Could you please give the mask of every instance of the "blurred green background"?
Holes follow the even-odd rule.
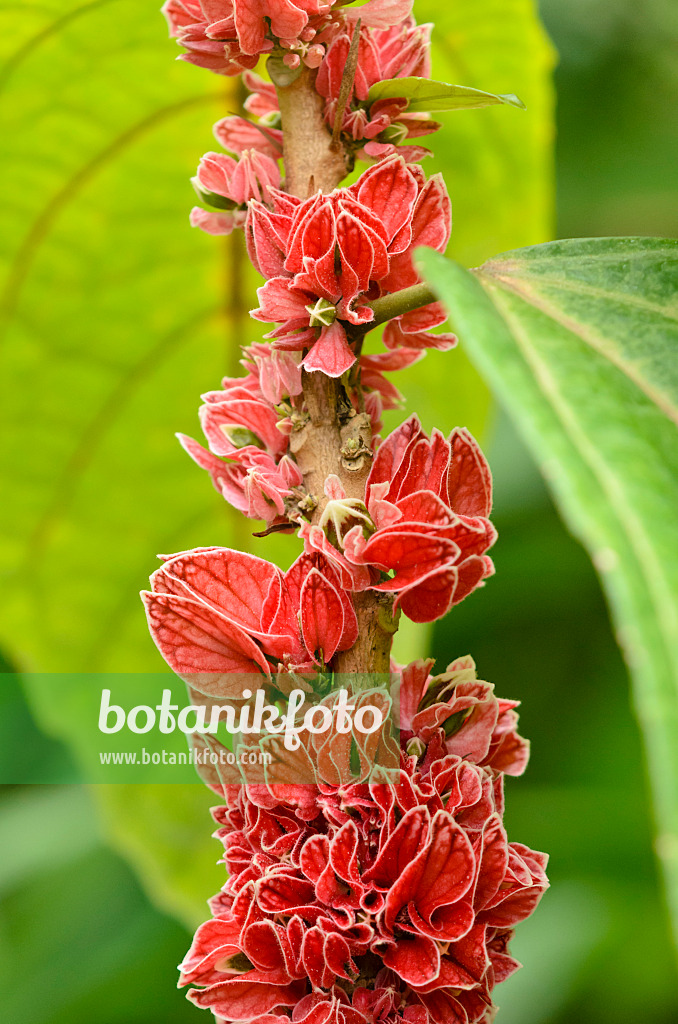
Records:
[[[1,669],[158,669],[135,600],[156,551],[213,542],[251,544],[247,528],[233,520],[171,441],[171,429],[194,431],[197,396],[234,365],[234,341],[255,337],[245,315],[251,282],[234,283],[233,271],[244,271],[237,249],[187,231],[185,214],[192,201],[187,179],[201,152],[211,146],[209,123],[236,103],[221,81],[178,64],[154,9],[137,16],[135,3],[103,1],[76,6],[47,3],[0,4],[5,62],[0,72],[7,231],[0,243],[10,267],[3,297],[6,436],[3,440]],[[497,577],[435,628],[430,644],[440,663],[469,652],[502,695],[522,700],[521,725],[534,750],[526,777],[509,781],[507,819],[510,837],[550,852],[552,887],[536,915],[519,929],[513,950],[527,967],[497,991],[502,1024],[668,1024],[678,1019],[675,961],[655,863],[644,763],[626,676],[594,571],[580,547],[565,533],[533,465],[501,412],[491,408],[479,380],[458,352],[425,362],[402,388],[429,420],[462,421],[483,435],[496,478]],[[556,227],[549,227],[548,52],[522,0],[482,0],[474,9],[441,15],[436,59],[438,76],[498,91],[518,91],[529,107],[522,124],[513,110],[465,113],[432,143],[455,202],[455,243],[469,262],[549,235],[678,234],[676,109],[678,9],[670,0],[543,0],[540,13],[557,51]],[[0,688],[0,759],[49,762],[55,786],[5,788],[0,797],[0,997],[5,1024],[145,1024],[206,1019],[174,991],[175,972],[204,899],[222,883],[203,790],[114,794],[61,785],[79,754],[77,737],[65,743],[56,708],[37,708],[19,682],[6,677]],[[293,541],[282,541],[263,552],[284,562],[294,557]],[[416,2],[421,21],[436,5]],[[424,644],[422,634],[408,633],[407,645]]]

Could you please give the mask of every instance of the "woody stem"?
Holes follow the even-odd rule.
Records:
[[[370,419],[365,412],[356,412],[349,403],[340,380],[316,371],[303,374],[303,400],[309,418],[307,424],[291,435],[290,446],[304,478],[305,489],[318,501],[311,521],[318,523],[325,503],[324,484],[328,474],[339,476],[348,497],[365,499],[366,480],[371,464],[370,455],[360,454],[356,459],[346,454],[348,441],[356,441],[358,450],[371,450],[372,437]],[[269,62],[269,69],[276,88],[281,114],[283,134],[283,152],[287,191],[304,199],[316,191],[330,192],[339,184],[346,174],[346,159],[343,145],[338,152],[332,148],[332,137],[323,120],[323,102],[315,88],[315,72],[305,68],[290,81]],[[350,650],[336,656],[332,668],[341,673],[388,673],[390,664],[390,652],[395,625],[392,597],[371,591],[356,594],[355,602],[359,626],[358,640]]]

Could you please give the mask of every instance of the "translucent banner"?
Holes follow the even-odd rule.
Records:
[[[0,677],[0,685],[20,679],[29,697],[54,726],[54,731],[67,738],[76,758],[76,775],[71,781],[90,784],[183,784],[203,781],[218,792],[231,785],[333,785],[395,781],[400,766],[397,675],[339,675],[328,672],[282,673],[270,677],[240,673],[187,675],[183,680],[169,674],[39,674]],[[0,759],[0,784],[52,783],[47,766],[43,778],[39,764],[13,763],[11,758]]]

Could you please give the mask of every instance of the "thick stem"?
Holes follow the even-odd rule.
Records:
[[[305,488],[316,500],[317,504],[311,519],[319,519],[325,504],[324,486],[327,476],[334,474],[340,478],[348,497],[364,499],[366,479],[371,465],[371,458],[363,449],[371,450],[371,426],[369,418],[365,413],[358,413],[350,406],[340,381],[316,371],[302,375],[304,402],[309,419],[302,429],[291,435],[290,446],[303,475]],[[352,457],[350,442],[356,442],[357,457]]]
[[[341,381],[316,371],[303,374],[303,399],[309,419],[303,427],[292,435],[290,446],[303,475],[305,488],[318,502],[312,517],[317,523],[325,504],[324,485],[327,475],[337,474],[348,496],[364,499],[366,480],[371,464],[371,451],[372,437],[369,417],[364,413],[356,413],[346,398]],[[337,153],[322,115],[323,101],[314,88],[315,73],[306,68],[288,85],[283,72],[268,64],[278,94],[284,137],[284,160],[287,191],[304,199],[316,191],[331,192],[346,175],[346,159],[343,147]],[[366,590],[356,596],[355,602],[360,634],[354,647],[334,658],[334,670],[344,673],[385,673],[389,671],[391,642],[397,619],[393,615],[393,597]],[[348,441],[359,442],[358,450],[363,452],[353,458]]]
[[[279,84],[285,79],[276,73],[275,65],[268,64],[276,87],[282,120],[286,191],[305,199],[316,191],[331,192],[347,173],[345,150],[341,147],[338,151],[332,148],[330,132],[325,123],[323,115],[324,100],[314,88],[316,72],[304,67],[295,79],[288,84]]]

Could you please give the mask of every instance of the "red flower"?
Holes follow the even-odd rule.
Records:
[[[276,348],[310,350],[301,362],[308,370],[321,370],[331,376],[341,376],[356,360],[347,340],[347,330],[369,324],[375,318],[369,300],[415,283],[419,280],[411,258],[415,248],[422,245],[443,251],[450,234],[450,203],[441,177],[435,176],[426,182],[421,171],[396,156],[369,169],[349,188],[338,189],[328,195],[318,194],[304,201],[273,190],[273,210],[253,201],[247,220],[248,245],[253,263],[268,280],[258,293],[261,306],[251,314],[257,319],[280,324],[271,334]],[[389,347],[400,344],[412,347],[449,347],[456,342],[455,336],[422,334],[418,324],[410,342],[407,317],[387,335]],[[439,304],[432,304],[419,314],[427,319],[426,330],[443,322],[446,316]]]
[[[163,9],[172,36],[189,51],[181,59],[221,74],[234,75],[255,67],[261,54],[269,53],[277,43],[290,53],[283,59],[292,68],[303,62],[310,67],[318,67],[324,55],[326,42],[335,34],[343,20],[342,12],[332,13],[337,0],[167,0]],[[365,24],[382,27],[398,23],[409,14],[412,5],[411,0],[370,0],[360,11]]]
[[[429,756],[460,755],[512,776],[522,775],[529,759],[529,743],[517,734],[518,715],[514,712],[518,703],[495,698],[493,685],[476,679],[476,667],[472,658],[466,656],[451,663],[442,675],[430,676],[431,660],[413,662],[400,672],[399,698],[401,739],[406,746],[413,736],[429,747]]]
[[[287,455],[288,439],[279,407],[284,399],[301,393],[301,372],[295,357],[290,353],[274,351],[268,344],[256,343],[246,349],[244,364],[249,373],[245,378],[223,379],[223,390],[207,393],[199,415],[204,432],[209,442],[209,452],[188,436],[178,435],[183,447],[200,466],[209,472],[215,488],[231,504],[245,515],[278,525],[287,522],[289,502],[304,480],[295,462]]]
[[[434,132],[441,126],[424,114],[407,114],[407,100],[381,100],[367,106],[369,90],[376,82],[409,76],[430,77],[430,25],[417,26],[412,17],[399,24],[385,29],[361,27],[356,74],[342,124],[346,144],[368,142],[358,156],[381,159],[398,153],[408,161],[419,160],[430,153],[425,149],[400,145],[405,140]],[[332,40],[318,73],[316,87],[325,100],[325,118],[330,126],[334,125],[344,69],[347,61],[354,25],[348,19],[345,28]],[[358,11],[352,11],[352,19],[358,17]]]
[[[282,157],[282,133],[279,129],[268,127],[264,129],[259,125],[235,115],[231,115],[218,121],[213,128],[215,136],[224,149],[236,154],[240,154],[247,150],[255,150],[274,159]]]
[[[337,478],[329,478],[326,489],[329,500],[319,527],[303,527],[301,533],[310,549],[319,550],[342,567],[370,567],[371,581],[352,585],[358,590],[367,585],[373,589],[397,594],[396,604],[415,622],[432,621],[445,615],[495,570],[486,552],[496,539],[496,533],[488,518],[491,507],[491,475],[481,450],[468,432],[457,428],[447,440],[436,430],[429,440],[415,415],[394,431],[380,446],[367,481],[366,504],[356,511],[355,503],[346,500]],[[392,575],[379,579],[380,572]]]
[[[531,913],[547,885],[545,856],[508,840],[502,824],[503,774],[494,757],[507,732],[500,723],[504,712],[490,685],[477,682],[471,659],[458,659],[442,676],[429,679],[430,663],[414,663],[401,671],[401,709],[406,708],[400,779],[396,785],[290,785],[228,786],[220,789],[228,803],[214,810],[229,878],[211,904],[213,919],[200,927],[181,970],[181,985],[201,986],[188,994],[196,1005],[211,1008],[220,1020],[281,1024],[305,1022],[434,1024],[488,1022],[493,1018],[492,988],[519,967],[506,950],[513,926]],[[442,724],[413,725],[432,708]],[[466,753],[463,757],[444,747],[453,738]],[[469,704],[470,685],[478,686],[478,702]],[[521,754],[512,766],[522,771],[525,758]],[[440,700],[427,708],[431,689]],[[512,724],[516,745],[525,747]],[[448,703],[447,717],[438,709]]]
[[[231,155],[209,152],[202,157],[193,184],[201,199],[208,205],[231,212],[225,214],[209,214],[197,206],[191,213],[191,223],[213,234],[227,234],[234,228],[243,226],[246,218],[245,205],[251,199],[268,202],[270,188],[280,186],[280,172],[276,160],[256,149],[243,151],[241,159],[235,160]]]
[[[357,622],[351,599],[342,586],[339,572],[321,555],[302,554],[285,574],[261,558],[225,548],[211,548],[193,550],[170,557],[151,577],[151,591],[142,593],[152,637],[169,666],[198,690],[207,686],[210,693],[221,686],[220,696],[229,696],[229,673],[263,673],[268,676],[279,663],[298,669],[329,662],[337,651],[349,649],[357,639]]]

